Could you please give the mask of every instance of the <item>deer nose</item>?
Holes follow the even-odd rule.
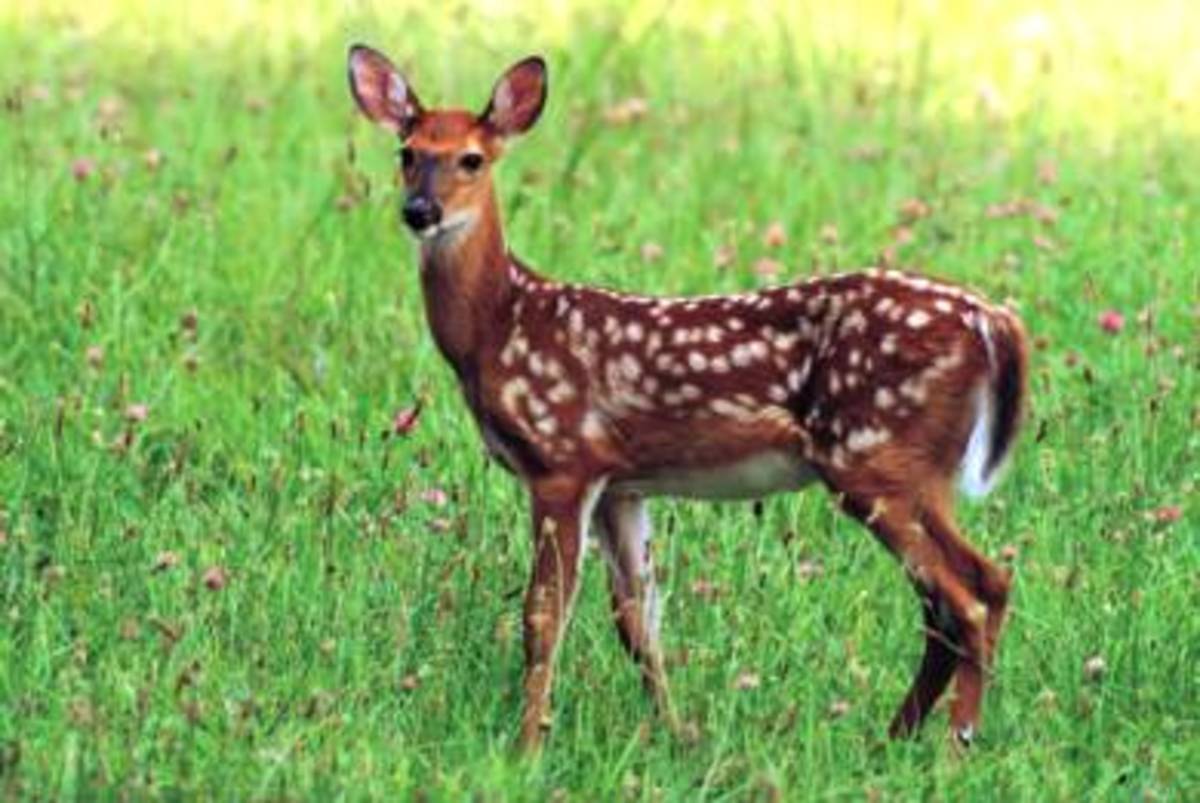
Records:
[[[403,218],[407,225],[415,231],[420,232],[439,223],[442,218],[442,210],[439,204],[428,196],[418,195],[407,198],[402,211]]]

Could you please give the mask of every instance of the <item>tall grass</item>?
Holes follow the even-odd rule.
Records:
[[[0,603],[0,790],[11,799],[796,799],[1192,799],[1200,786],[1197,459],[1199,17],[1189,4],[949,3],[759,4],[736,14],[720,4],[465,4],[454,5],[97,2],[7,5],[0,17]],[[759,505],[656,503],[657,549],[668,595],[664,627],[676,702],[699,738],[677,741],[658,728],[611,630],[599,561],[591,561],[561,661],[553,736],[540,762],[515,763],[508,753],[520,699],[519,595],[530,562],[523,501],[513,480],[487,462],[452,381],[424,330],[412,246],[397,228],[391,141],[356,118],[344,86],[345,45],[358,39],[392,51],[429,104],[480,105],[502,67],[533,49],[547,54],[552,75],[549,113],[500,168],[510,243],[553,276],[666,293],[723,291],[888,260],[968,283],[1019,308],[1036,340],[1032,416],[1010,475],[991,498],[961,511],[973,540],[1014,564],[1018,590],[978,748],[964,761],[949,756],[938,717],[915,743],[886,744],[882,727],[910,678],[920,645],[918,609],[893,561],[817,492]],[[392,435],[393,414],[424,401],[412,433]],[[773,220],[789,235],[780,248],[762,242]]]

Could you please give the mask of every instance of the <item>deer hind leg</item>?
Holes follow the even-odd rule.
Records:
[[[949,684],[959,665],[959,650],[956,646],[957,635],[952,620],[945,616],[945,606],[935,594],[914,579],[914,585],[922,602],[925,633],[925,649],[920,666],[910,689],[890,723],[889,734],[892,738],[906,737],[915,734]]]
[[[670,698],[659,638],[660,604],[650,546],[650,524],[644,500],[640,496],[607,494],[599,502],[595,515],[600,546],[609,567],[609,582],[614,622],[622,645],[639,666],[644,686],[660,713],[673,728],[676,724]]]
[[[532,489],[532,504],[534,549],[532,574],[524,605],[525,676],[524,681],[525,700],[518,745],[523,752],[537,751],[550,724],[550,698],[556,653],[567,624],[578,586],[578,579],[584,555],[583,545],[593,510],[604,482],[586,483],[556,479],[535,484]]]
[[[951,712],[951,730],[961,741],[968,742],[976,731],[983,689],[983,668],[985,664],[987,606],[978,595],[973,577],[962,570],[964,558],[952,548],[948,549],[928,526],[915,499],[906,496],[870,497],[844,490],[844,508],[862,522],[902,561],[921,599],[926,626],[925,654],[909,691],[892,721],[890,731],[893,736],[903,736],[915,732],[941,696],[952,677],[956,680],[956,695]]]
[[[982,554],[961,535],[953,519],[948,501],[927,505],[924,517],[925,525],[947,554],[957,561],[959,571],[970,579],[977,596],[989,607],[985,631],[986,657],[988,667],[994,660],[994,655],[1006,615],[1011,584],[1011,575],[1007,570],[997,565]]]
[[[979,697],[991,671],[1007,608],[1011,580],[1008,572],[987,559],[962,537],[953,521],[947,501],[927,505],[922,519],[932,538],[936,541],[957,576],[963,579],[984,607],[982,651],[979,661],[963,662],[956,676],[956,700],[951,712],[952,722],[956,723],[956,734],[963,743],[970,743],[978,724],[978,705],[972,711],[970,702],[974,694]],[[974,692],[977,684],[980,691]]]

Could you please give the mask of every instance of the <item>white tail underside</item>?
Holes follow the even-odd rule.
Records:
[[[979,499],[992,491],[998,471],[994,471],[988,476],[986,468],[990,455],[994,417],[992,409],[992,392],[989,385],[983,384],[975,395],[975,419],[967,445],[960,463],[959,483],[962,490],[970,497]]]

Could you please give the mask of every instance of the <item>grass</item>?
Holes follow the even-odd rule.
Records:
[[[1197,506],[1200,134],[1198,20],[1186,3],[1160,3],[1129,22],[1119,3],[990,6],[863,3],[856,14],[767,4],[740,18],[713,7],[591,4],[441,12],[354,4],[183,6],[98,0],[0,9],[0,154],[0,795],[9,799],[554,799],[1185,800],[1200,795],[1200,513]],[[1015,601],[978,747],[965,761],[949,756],[939,715],[919,741],[889,745],[881,735],[919,657],[918,609],[894,562],[818,492],[748,504],[656,503],[657,549],[666,584],[665,635],[676,703],[701,736],[685,745],[659,730],[610,628],[600,562],[592,559],[561,660],[553,740],[539,762],[513,762],[509,751],[520,700],[519,596],[530,560],[524,503],[513,480],[487,462],[454,385],[424,329],[412,245],[397,228],[389,140],[356,117],[344,87],[344,46],[361,38],[394,52],[427,102],[481,104],[500,69],[533,48],[548,55],[552,86],[549,113],[500,169],[511,244],[553,276],[671,294],[755,287],[777,261],[783,278],[893,259],[1013,301],[1035,337],[1032,416],[1010,475],[986,502],[961,508],[966,531],[992,555],[1007,549],[1017,574]],[[410,435],[385,437],[395,412],[423,400],[423,413]],[[645,98],[647,113],[625,124],[616,119],[627,98]],[[778,219],[789,234],[783,247],[764,246],[762,231]],[[1124,316],[1120,332],[1104,332],[1097,317],[1111,309]],[[722,245],[737,252],[728,268],[713,265]]]

